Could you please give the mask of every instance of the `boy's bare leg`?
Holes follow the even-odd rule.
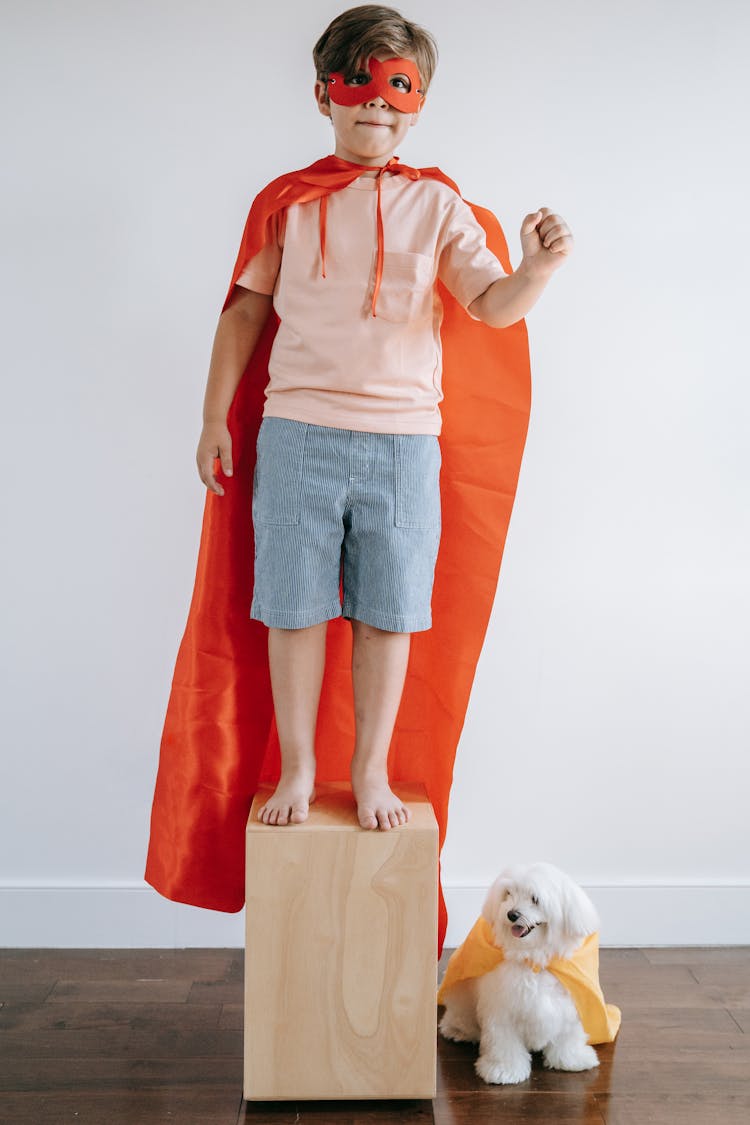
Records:
[[[386,632],[352,618],[353,639],[352,670],[356,727],[355,747],[351,765],[352,789],[357,802],[359,822],[362,827],[388,829],[404,823],[410,818],[408,810],[390,788],[387,772],[388,751],[403,690],[410,648],[411,634]]]
[[[274,706],[281,753],[281,776],[275,791],[258,813],[258,818],[266,824],[277,825],[302,822],[307,819],[310,801],[315,798],[314,785],[316,765],[314,737],[325,659],[327,622],[302,629],[269,629],[269,662]]]

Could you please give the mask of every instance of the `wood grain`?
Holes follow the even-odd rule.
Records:
[[[399,793],[411,811],[409,823],[386,831],[361,829],[349,785],[342,783],[321,787],[307,822],[276,827],[258,822],[257,811],[271,791],[263,789],[254,800],[247,828],[245,1035],[245,1098],[250,1099],[432,1098],[435,1088],[435,1052],[437,964],[437,823],[423,787],[400,784]]]

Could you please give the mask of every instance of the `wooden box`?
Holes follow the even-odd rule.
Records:
[[[360,828],[350,787],[346,782],[319,786],[306,823],[274,827],[257,821],[257,812],[272,791],[265,787],[255,796],[247,827],[244,1091],[246,1100],[431,1098],[435,1095],[436,1039],[438,827],[423,785],[399,783],[394,787],[412,814],[407,824],[387,831]]]

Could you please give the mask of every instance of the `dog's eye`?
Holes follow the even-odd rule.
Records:
[[[532,894],[531,900],[533,905],[537,906],[539,905],[539,901],[537,896],[533,895]]]

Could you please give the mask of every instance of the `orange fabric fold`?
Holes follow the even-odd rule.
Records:
[[[556,977],[571,996],[591,1045],[613,1042],[621,1024],[620,1008],[605,1002],[599,981],[599,936],[596,932],[589,935],[569,958],[554,958],[546,965],[546,970]],[[495,944],[491,924],[481,915],[465,940],[451,955],[437,995],[437,1004],[445,1004],[449,990],[461,981],[476,978],[490,972],[505,960],[503,950]],[[539,967],[528,961],[529,966],[536,972],[541,971]]]
[[[232,913],[244,904],[244,834],[250,803],[259,784],[277,781],[280,763],[268,672],[266,627],[249,617],[253,583],[252,486],[257,433],[262,415],[269,354],[279,320],[272,314],[240,383],[227,419],[233,442],[234,476],[222,479],[225,496],[207,493],[194,591],[176,665],[165,720],[152,810],[146,879],[160,893],[173,900]],[[525,443],[530,405],[529,353],[525,321],[497,331],[471,319],[440,283],[443,314],[442,534],[433,595],[433,628],[413,636],[407,677],[388,762],[391,782],[421,780],[433,805],[443,848],[455,754],[493,601]],[[319,781],[348,781],[354,729],[350,671],[352,630],[342,618],[329,623],[326,666],[317,727]],[[319,199],[360,177],[363,167],[330,157],[274,181],[255,198],[246,223],[224,308],[244,267],[270,236],[270,219],[290,203]],[[491,212],[471,205],[506,273],[512,272],[503,232]],[[393,170],[416,179],[429,176],[458,189],[438,168],[412,169],[399,164]],[[447,919],[443,894],[439,887],[438,949],[442,949]]]

